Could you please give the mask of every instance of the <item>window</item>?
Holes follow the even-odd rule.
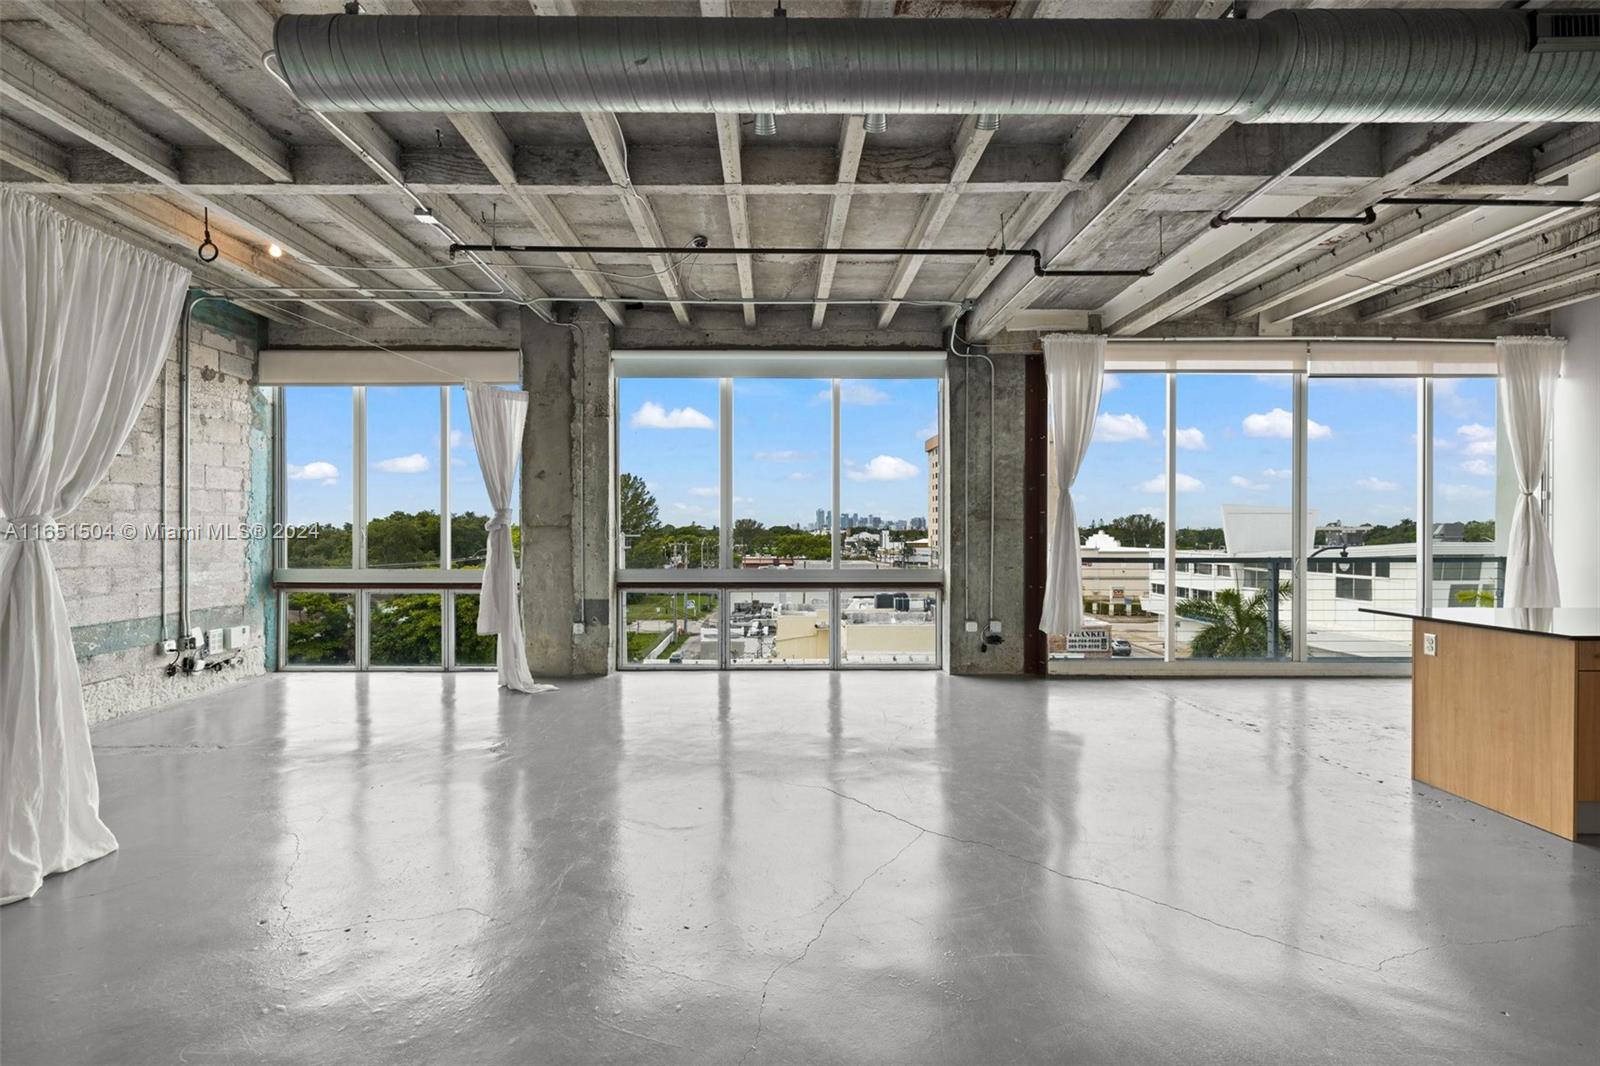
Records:
[[[617,382],[618,547],[622,567],[638,569],[717,568],[720,564],[721,490],[719,435],[721,400],[718,379],[624,377]]]
[[[832,529],[833,408],[831,380],[748,378],[733,383],[733,565],[743,567],[831,567]]]
[[[622,653],[626,664],[645,668],[716,667],[720,665],[719,628],[719,594],[706,590],[634,590],[622,594]]]
[[[879,666],[906,665],[933,665],[937,663],[938,631],[938,600],[936,594],[927,590],[850,590],[840,610],[841,659],[846,663]]]
[[[831,662],[832,592],[826,589],[767,589],[756,591],[735,591],[728,595],[727,643],[730,662],[734,665],[778,664],[827,666]]]
[[[1497,458],[1501,433],[1498,428],[1495,378],[1441,378],[1433,382],[1432,433],[1433,517],[1431,535],[1436,581],[1468,581],[1472,585],[1436,585],[1432,597],[1434,606],[1497,606],[1503,586],[1503,523],[1498,520],[1503,510],[1508,514],[1515,487],[1507,480],[1503,486]]]
[[[843,379],[837,386],[840,427],[840,537],[844,565],[928,567],[937,565],[929,528],[937,525],[939,452],[939,381],[930,379]]]
[[[470,419],[463,386],[289,386],[281,386],[283,521],[294,529],[281,552],[281,564],[294,571],[296,584],[327,582],[327,591],[298,589],[280,594],[283,663],[290,667],[405,668],[488,667],[495,662],[495,637],[477,635],[477,576],[460,572],[483,566],[487,536],[484,525],[492,513],[472,442]],[[520,532],[512,522],[514,550]]]

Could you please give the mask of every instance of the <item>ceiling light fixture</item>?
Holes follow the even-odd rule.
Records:
[[[754,133],[758,136],[774,136],[777,132],[776,114],[768,113],[758,113],[755,117]]]
[[[1001,116],[996,113],[979,113],[976,120],[976,130],[991,132],[999,130],[1001,123]]]
[[[885,132],[887,128],[887,115],[883,113],[868,113],[864,119],[864,132],[868,134],[877,134]]]
[[[283,249],[275,242],[269,244],[268,253],[272,258],[280,258],[283,254]]]

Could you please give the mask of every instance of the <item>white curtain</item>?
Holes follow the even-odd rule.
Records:
[[[0,472],[0,773],[0,904],[31,897],[48,874],[69,870],[117,849],[116,839],[98,816],[99,795],[69,619],[48,546],[39,531],[68,516],[101,479],[131,430],[173,340],[190,272],[60,216],[35,199],[0,188]]]
[[[521,450],[528,397],[526,392],[503,389],[476,382],[466,382],[467,403],[479,465],[494,514],[486,526],[488,533],[487,555],[481,590],[477,627],[479,634],[497,636],[497,664],[499,684],[516,691],[533,693],[551,690],[553,686],[534,683],[528,664],[511,530],[511,494]]]
[[[1082,587],[1080,546],[1071,489],[1091,441],[1102,388],[1106,341],[1104,336],[1053,334],[1043,337],[1052,437],[1052,461],[1058,486],[1046,586],[1040,629],[1048,634],[1068,634],[1082,628]]]
[[[1544,474],[1548,442],[1552,433],[1555,390],[1565,349],[1565,340],[1543,337],[1503,337],[1496,340],[1498,363],[1498,396],[1510,451],[1509,457],[1519,485],[1508,540],[1504,606],[1516,608],[1559,607],[1559,592],[1552,537],[1536,494]]]

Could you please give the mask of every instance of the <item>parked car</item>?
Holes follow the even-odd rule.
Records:
[[[683,661],[683,655],[681,651],[679,652],[673,652],[669,657],[669,663],[674,664],[681,664]]]
[[[1132,645],[1128,640],[1120,639],[1115,639],[1111,641],[1111,654],[1115,657],[1130,657],[1132,654]]]

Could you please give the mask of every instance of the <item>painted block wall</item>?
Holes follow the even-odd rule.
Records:
[[[251,645],[222,671],[166,677],[167,657],[156,651],[163,634],[176,638],[178,595],[178,544],[161,536],[162,525],[176,531],[178,519],[179,348],[175,337],[164,370],[107,477],[65,521],[77,528],[104,526],[116,531],[115,537],[96,529],[51,546],[71,622],[89,721],[93,724],[233,684],[273,668],[276,645],[270,590],[271,540],[248,529],[258,523],[270,532],[273,411],[270,392],[254,385],[262,333],[260,319],[230,306],[206,301],[195,310],[191,383],[192,431],[191,530],[191,623],[201,628],[250,625]]]

